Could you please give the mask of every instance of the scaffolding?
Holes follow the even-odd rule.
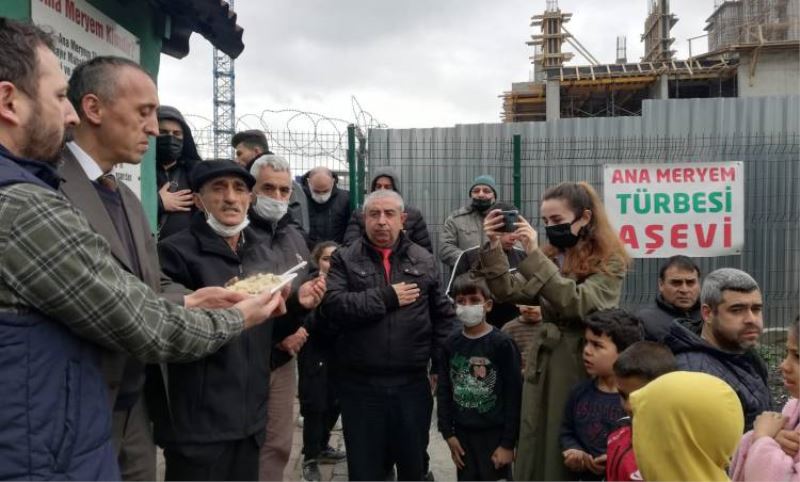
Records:
[[[644,48],[645,54],[642,58],[642,62],[663,62],[672,60],[675,52],[671,47],[675,40],[670,34],[672,27],[677,23],[678,19],[674,14],[670,13],[669,0],[648,0],[648,15],[645,21],[644,33],[642,34],[641,39],[644,43]]]
[[[541,34],[532,35],[531,39],[525,43],[535,47],[534,54],[531,58],[533,64],[543,69],[560,66],[574,57],[572,53],[562,51],[562,45],[572,36],[564,30],[562,25],[571,19],[572,13],[562,13],[558,6],[557,0],[547,0],[547,7],[544,13],[540,15],[534,15],[531,19],[530,27],[540,27]]]
[[[708,33],[709,52],[715,52],[727,49],[760,45],[783,44],[800,41],[800,2],[792,0],[716,0],[714,12],[707,20],[705,29]]]

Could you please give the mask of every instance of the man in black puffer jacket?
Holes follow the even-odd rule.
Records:
[[[398,480],[421,480],[424,474],[423,456],[432,406],[431,388],[427,377],[429,360],[436,361],[442,345],[455,326],[455,312],[442,293],[436,261],[429,252],[409,240],[402,231],[405,216],[402,198],[393,190],[379,190],[369,195],[364,204],[366,236],[334,252],[328,277],[328,290],[318,312],[325,322],[331,324],[339,334],[336,340],[335,358],[348,461],[348,474],[351,480],[383,480],[388,462],[396,462]]]
[[[691,326],[697,328],[695,334],[699,335],[702,324],[702,318],[700,312],[700,269],[691,258],[681,255],[669,257],[659,270],[658,289],[659,293],[653,303],[640,309],[636,314],[643,322],[645,333],[645,338],[652,341],[661,342],[668,333],[673,321],[680,318],[692,322]]]
[[[767,382],[767,367],[753,350],[763,329],[762,313],[762,297],[757,282],[745,272],[730,268],[723,268],[710,273],[704,281],[701,294],[701,310],[704,320],[701,338],[685,327],[681,320],[674,321],[664,342],[675,354],[679,369],[706,373],[722,379],[734,389],[740,399],[745,417],[745,431],[750,430],[756,417],[764,411],[771,410],[773,404]]]
[[[406,218],[403,228],[404,232],[409,239],[432,253],[433,249],[426,223],[419,209],[405,203]],[[399,174],[393,169],[389,167],[377,168],[370,182],[370,192],[382,189],[389,189],[401,194]],[[349,244],[364,236],[364,217],[362,209],[358,209],[351,217],[344,236],[344,244]]]

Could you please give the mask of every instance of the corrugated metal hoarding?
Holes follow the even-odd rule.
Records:
[[[521,209],[526,218],[538,221],[540,237],[545,233],[538,220],[538,199],[546,188],[562,181],[589,181],[602,195],[603,165],[612,164],[740,162],[744,163],[745,241],[742,255],[697,259],[704,274],[723,266],[737,267],[751,273],[760,284],[765,297],[765,324],[771,327],[787,326],[800,311],[800,96],[663,100],[644,100],[642,116],[567,120],[506,124],[461,125],[451,128],[370,130],[367,169],[390,165],[399,171],[402,181],[402,193],[408,202],[422,210],[437,246],[442,223],[450,212],[468,203],[468,190],[475,175],[490,174],[497,180],[500,199],[513,200],[514,177],[512,136],[521,135]],[[632,308],[654,300],[660,259],[637,259],[625,282],[622,306]]]

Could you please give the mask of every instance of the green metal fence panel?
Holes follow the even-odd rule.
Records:
[[[762,340],[774,349],[763,353],[773,368],[777,366],[784,328],[800,313],[800,95],[741,99],[692,99],[645,102],[642,117],[590,119],[566,119],[554,122],[470,125],[431,129],[374,129],[370,131],[368,169],[392,165],[403,178],[402,194],[408,203],[421,209],[438,251],[441,227],[448,214],[469,202],[468,190],[475,175],[492,174],[497,181],[499,199],[517,201],[522,214],[536,226],[543,240],[545,231],[539,224],[539,199],[546,188],[563,181],[588,181],[602,194],[602,165],[607,164],[629,164],[681,162],[743,161],[745,168],[745,247],[741,255],[698,259],[703,274],[721,267],[736,267],[751,273],[759,283],[765,300],[764,322],[768,332]],[[656,297],[658,272],[662,259],[637,259],[626,277],[621,305],[632,310],[651,302]]]
[[[355,126],[351,124],[347,129],[347,140],[348,144],[347,151],[347,161],[349,177],[350,193],[350,205],[353,210],[360,205],[359,196],[362,184],[358,178],[356,162],[355,135]]]

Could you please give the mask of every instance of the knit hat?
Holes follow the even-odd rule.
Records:
[[[492,176],[488,175],[480,175],[475,178],[473,183],[469,189],[468,194],[470,194],[473,188],[478,185],[483,185],[487,186],[493,190],[496,199],[498,197],[495,180]]]

